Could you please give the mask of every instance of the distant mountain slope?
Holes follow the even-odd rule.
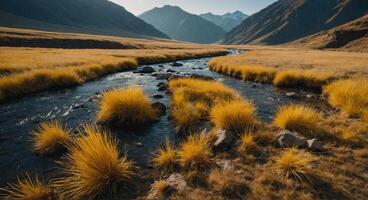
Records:
[[[266,8],[244,20],[241,24],[226,35],[224,43],[229,44],[244,44],[248,43],[265,44],[279,44],[288,42],[299,39],[306,36],[341,25],[356,19],[368,13],[368,0],[279,0]]]
[[[155,8],[144,13],[139,16],[139,17],[159,30],[163,32],[172,38],[177,40],[200,43],[211,43],[215,42],[219,40],[224,36],[225,32],[222,28],[196,15],[191,14],[187,12],[176,6],[165,6],[161,8]]]
[[[312,48],[316,49],[333,48],[341,48],[354,51],[363,51],[368,52],[368,14],[351,22],[334,28],[327,31],[323,31],[314,35],[303,38],[294,42],[290,43],[290,45],[297,46]]]
[[[70,32],[124,36],[141,36],[167,38],[169,37],[127,11],[122,7],[107,0],[0,0],[0,26],[4,26],[18,28],[27,28],[51,31]]]
[[[240,24],[241,24],[242,21],[248,17],[249,16],[239,11],[238,11],[231,13],[227,13],[223,15],[215,15],[211,13],[207,13],[199,15],[201,17],[219,26],[228,32]]]

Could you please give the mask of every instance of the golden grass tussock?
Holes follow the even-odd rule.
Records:
[[[279,108],[276,114],[273,122],[276,127],[289,130],[298,132],[302,134],[307,137],[315,136],[318,132],[319,128],[319,123],[322,118],[320,113],[316,111],[316,110],[305,105],[293,104],[289,104],[291,105],[286,105]]]
[[[247,129],[257,126],[259,123],[256,116],[256,109],[254,105],[250,102],[244,101],[233,101],[217,105],[212,108],[210,116],[211,116],[211,121],[214,123],[215,127],[225,129],[233,132],[239,134],[243,132]]]
[[[154,166],[165,170],[172,170],[176,162],[176,154],[175,150],[168,139],[166,139],[165,145],[162,145],[159,149],[157,153],[154,157],[153,160],[153,164]]]
[[[185,169],[200,169],[208,167],[211,163],[210,157],[211,155],[211,151],[208,140],[207,139],[204,135],[198,134],[195,134],[188,136],[184,142],[183,141],[177,153],[178,157],[178,161],[181,166]]]
[[[49,122],[45,122],[41,123],[39,127],[36,130],[32,131],[34,151],[37,153],[42,154],[50,154],[54,153],[63,148],[67,145],[67,143],[71,142],[71,137],[68,130],[64,130],[66,129],[57,121],[53,121]]]
[[[28,174],[22,179],[18,177],[17,182],[15,183],[10,183],[4,188],[0,188],[0,191],[2,191],[2,194],[0,196],[1,199],[16,200],[47,200],[52,198],[52,191],[50,187],[42,182],[37,175],[33,178]]]
[[[355,116],[359,116],[365,118],[368,112],[368,79],[349,79],[347,80],[339,80],[331,83],[324,88],[324,93],[328,95],[328,102],[333,106],[340,109],[344,112]]]
[[[245,153],[246,154],[251,153],[257,151],[258,151],[258,147],[256,143],[256,139],[254,135],[253,137],[253,134],[249,132],[244,132],[240,137],[240,143],[238,147],[238,151],[241,153]]]
[[[333,74],[328,72],[318,71],[314,70],[287,70],[278,72],[277,73],[273,81],[273,85],[280,87],[302,87],[306,88],[319,89],[333,79]]]
[[[274,162],[273,168],[277,174],[281,175],[281,176],[289,178],[299,182],[307,182],[311,181],[310,177],[317,175],[316,171],[313,168],[313,163],[316,159],[311,154],[304,152],[299,151],[295,149],[288,149],[283,151],[275,160],[275,164]]]
[[[177,79],[169,81],[169,89],[172,93],[171,98],[172,103],[171,114],[175,123],[182,131],[186,132],[190,132],[189,129],[193,127],[195,123],[201,120],[206,120],[208,117],[212,107],[217,104],[230,101],[241,99],[241,97],[233,90],[229,88],[218,82],[212,81],[208,81],[196,79],[184,78]]]
[[[115,197],[120,191],[119,190],[122,183],[126,183],[131,181],[133,175],[135,174],[134,169],[133,162],[129,160],[126,155],[121,155],[118,149],[118,141],[110,136],[106,130],[101,130],[94,126],[90,125],[84,125],[84,130],[81,137],[77,139],[71,144],[67,146],[68,150],[65,160],[60,162],[62,165],[65,176],[54,181],[53,184],[57,190],[60,198],[65,199],[104,198]]]
[[[97,115],[97,120],[102,123],[114,125],[125,124],[135,125],[148,123],[153,121],[157,119],[157,112],[152,106],[150,100],[141,88],[137,87],[129,87],[127,88],[113,89],[104,93],[103,93],[98,114]]]

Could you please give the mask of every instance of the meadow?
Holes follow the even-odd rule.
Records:
[[[168,109],[167,115],[161,113],[154,105],[158,100],[145,90],[147,86],[121,86],[102,91],[90,102],[96,107],[77,108],[73,111],[90,110],[93,117],[87,121],[79,121],[77,127],[69,127],[65,118],[38,121],[25,138],[29,138],[29,149],[36,157],[51,160],[57,164],[56,174],[51,178],[30,170],[0,188],[0,199],[181,199],[363,199],[368,195],[367,180],[368,150],[368,115],[367,54],[357,53],[292,49],[281,47],[217,46],[205,46],[161,40],[132,39],[102,36],[93,36],[8,29],[2,28],[0,38],[9,38],[14,41],[33,40],[71,40],[87,48],[77,49],[73,46],[55,48],[47,46],[34,47],[34,42],[27,43],[28,47],[0,47],[0,101],[7,101],[40,91],[80,85],[108,74],[137,69],[140,65],[175,61],[185,59],[224,55],[227,47],[246,50],[243,54],[213,58],[208,65],[209,69],[229,76],[221,76],[222,80],[236,78],[249,82],[237,82],[261,91],[262,84],[256,85],[250,81],[274,85],[280,93],[286,93],[291,87],[297,94],[302,90],[310,91],[316,97],[315,102],[303,96],[301,101],[292,100],[276,109],[269,122],[260,117],[260,107],[251,97],[225,83],[203,75],[192,76],[179,73],[174,77],[158,80],[151,74],[141,74],[133,77],[144,78],[152,82],[161,81],[154,90],[160,90]],[[148,155],[140,155],[149,159],[148,163],[142,164],[133,159],[125,147],[130,142],[120,138],[127,128],[140,131],[155,125],[161,121],[168,121],[172,133],[161,133],[163,128],[158,126],[161,136],[169,136]],[[122,48],[119,44],[129,49],[105,49],[107,44]],[[95,49],[89,49],[90,41],[100,41],[93,43]],[[148,144],[132,144],[141,148]]]

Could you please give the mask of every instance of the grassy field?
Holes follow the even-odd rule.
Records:
[[[193,58],[205,57],[225,54],[227,52],[223,48],[175,42],[171,41],[157,41],[138,39],[130,39],[114,37],[65,34],[1,28],[0,31],[0,40],[5,40],[10,43],[17,38],[22,38],[24,46],[28,46],[27,41],[32,40],[37,36],[39,46],[44,47],[43,43],[49,43],[48,39],[61,40],[63,45],[78,38],[82,46],[86,40],[99,41],[102,46],[96,46],[97,49],[71,49],[28,47],[0,47],[0,61],[0,101],[23,96],[32,93],[52,88],[68,87],[82,84],[87,81],[115,72],[137,68],[138,65],[167,62]],[[104,42],[112,42],[127,46],[123,49],[105,49]]]

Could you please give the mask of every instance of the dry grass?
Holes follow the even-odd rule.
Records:
[[[340,109],[346,113],[355,116],[365,117],[368,111],[368,79],[352,79],[350,80],[342,80],[336,81],[328,85],[324,88],[324,92],[328,95],[328,102],[333,106]]]
[[[256,110],[255,106],[251,103],[246,101],[231,101],[231,102],[215,105],[211,111],[211,120],[217,128],[221,128],[226,130],[234,132],[236,134],[241,134],[247,129],[254,127],[259,123],[256,116]]]
[[[133,163],[129,160],[128,160],[126,155],[121,155],[118,149],[118,141],[110,136],[106,130],[99,130],[95,127],[90,125],[85,125],[83,135],[73,143],[68,146],[68,153],[64,161],[61,162],[65,175],[65,177],[55,180],[54,185],[57,189],[60,198],[65,199],[103,198],[115,197],[119,192],[120,184],[131,181],[133,174]]]
[[[299,182],[303,182],[310,181],[311,176],[316,174],[315,171],[312,166],[312,163],[315,159],[311,154],[303,152],[300,152],[294,149],[288,149],[281,153],[281,155],[275,159],[274,168],[275,172],[282,176],[289,178],[290,178]]]
[[[200,120],[204,120],[208,119],[209,114],[213,106],[220,103],[225,102],[241,99],[241,97],[233,90],[229,88],[218,82],[212,81],[207,81],[195,79],[182,78],[182,79],[171,80],[169,83],[169,89],[172,93],[171,99],[172,103],[171,114],[176,124],[182,131],[186,132],[190,132],[189,128],[191,128]]]
[[[68,87],[81,84],[87,81],[112,73],[136,68],[139,65],[174,61],[178,60],[219,55],[223,55],[227,52],[220,47],[173,42],[172,41],[150,40],[132,39],[116,37],[100,36],[77,34],[67,34],[15,29],[0,28],[0,40],[4,37],[8,40],[15,38],[20,38],[26,41],[35,39],[40,40],[46,39],[61,40],[65,43],[77,39],[83,41],[91,40],[102,42],[116,42],[130,49],[67,49],[45,48],[2,47],[0,47],[0,61],[0,102],[12,98],[18,98],[28,94],[57,87]]]
[[[255,140],[256,140],[252,133],[248,132],[246,132],[242,134],[240,138],[240,145],[238,147],[238,151],[241,153],[249,154],[250,153],[257,151],[258,149],[257,145]]]
[[[71,137],[68,131],[63,128],[60,123],[56,121],[51,121],[53,122],[45,122],[41,123],[37,130],[36,130],[32,132],[33,138],[33,142],[34,150],[36,153],[43,154],[51,154],[65,147],[65,145],[71,141]]]
[[[186,140],[181,144],[180,148],[177,153],[178,157],[178,161],[183,168],[186,169],[200,169],[208,167],[211,163],[210,157],[211,155],[211,151],[207,139],[204,135],[198,134],[194,134],[189,136],[188,136]]]
[[[103,93],[97,118],[98,121],[104,124],[115,125],[128,124],[133,125],[144,124],[150,122],[157,119],[157,112],[152,106],[149,97],[147,97],[141,88],[135,87],[127,87],[129,88],[115,89]]]
[[[214,191],[218,192],[224,196],[241,197],[242,190],[246,189],[246,183],[239,175],[234,173],[234,172],[228,170],[224,170],[216,169],[212,171],[211,172],[208,177],[208,182]]]
[[[31,178],[29,174],[27,174],[25,178],[21,179],[20,180],[19,176],[16,183],[9,183],[7,187],[5,188],[0,188],[0,190],[4,193],[0,195],[1,200],[2,199],[15,200],[47,200],[52,198],[52,194],[51,189],[48,185],[46,185],[36,176],[35,178]]]
[[[154,166],[165,170],[166,171],[172,170],[176,162],[176,154],[175,150],[168,139],[166,139],[165,145],[164,145],[159,148],[158,152],[153,159],[153,164]]]
[[[277,86],[284,87],[297,87],[320,88],[335,79],[343,77],[368,77],[368,72],[367,67],[368,61],[368,57],[367,53],[308,50],[289,48],[273,47],[239,46],[236,48],[243,48],[248,51],[241,55],[215,58],[211,60],[209,64],[211,70],[221,73],[237,77],[247,81],[254,81],[266,83],[272,83]]]
[[[319,127],[319,123],[321,119],[321,114],[312,108],[303,105],[293,104],[283,106],[279,108],[274,119],[273,124],[279,128],[285,129],[298,132],[308,137],[314,136],[318,133]]]

